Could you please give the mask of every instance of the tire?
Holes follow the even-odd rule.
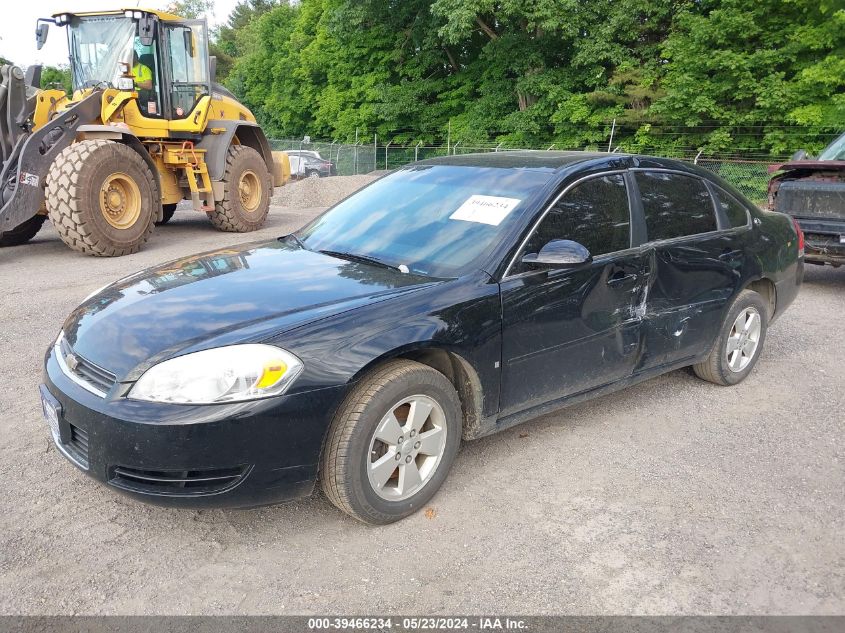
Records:
[[[462,427],[462,416],[459,398],[451,382],[442,373],[419,363],[404,360],[387,362],[356,385],[337,412],[329,429],[320,470],[322,489],[333,504],[356,519],[369,524],[385,524],[397,521],[415,512],[431,499],[446,478],[460,446]],[[401,421],[394,432],[405,433],[392,448],[374,437],[391,411]],[[403,402],[410,399],[418,406],[434,403],[419,429],[419,435],[412,434],[412,417],[409,406]],[[412,484],[405,492],[401,488],[405,474],[414,469],[421,475],[416,489]],[[371,482],[370,465],[382,463],[386,468],[372,470],[373,476],[386,481],[381,489]],[[429,453],[412,437],[428,437]],[[378,434],[390,436],[390,425],[386,425]],[[437,434],[438,425],[445,438]]]
[[[121,256],[137,252],[148,239],[153,230],[159,199],[156,181],[146,162],[134,149],[120,143],[103,140],[84,140],[68,147],[59,154],[51,167],[46,180],[46,204],[50,219],[64,243],[75,250],[97,256]]]
[[[224,185],[224,195],[222,200],[216,202],[214,210],[209,213],[209,219],[217,229],[229,232],[248,232],[258,230],[264,223],[268,214],[272,189],[271,176],[263,159],[257,151],[249,147],[241,145],[232,145],[228,150],[223,181]],[[248,190],[248,196],[257,196],[248,200],[242,194],[241,183],[243,178],[253,181]]]
[[[306,179],[307,178],[320,177],[320,175],[319,171],[315,170],[307,170],[305,174]]]
[[[48,217],[45,215],[36,215],[7,232],[0,233],[0,247],[7,247],[20,245],[25,243],[32,239],[39,231]]]
[[[162,220],[155,222],[155,226],[159,226],[167,224],[173,216],[177,207],[177,203],[172,203],[168,204],[162,204]]]
[[[693,366],[694,373],[700,378],[722,386],[734,385],[742,381],[750,374],[759,358],[765,342],[768,322],[768,307],[762,296],[754,291],[744,290],[739,294],[730,308],[715,344],[708,357],[703,362]],[[748,350],[754,340],[754,334],[742,339],[740,325],[748,323],[748,314],[755,314],[760,325],[752,351]],[[728,348],[729,340],[731,340],[731,348],[736,347],[737,343],[742,344],[742,349],[729,353]],[[740,315],[744,315],[745,322],[738,322]],[[754,327],[751,323],[749,332],[753,332]]]

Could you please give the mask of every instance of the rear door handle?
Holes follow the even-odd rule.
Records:
[[[635,281],[638,277],[636,274],[626,274],[620,271],[609,277],[607,281],[607,285],[613,287],[617,287],[626,284],[626,283]]]

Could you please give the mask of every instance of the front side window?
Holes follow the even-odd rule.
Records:
[[[546,216],[529,239],[522,254],[537,253],[544,245],[553,240],[565,239],[577,242],[586,247],[593,257],[626,249],[630,247],[630,214],[628,196],[623,174],[612,174],[587,180],[579,184],[562,196]],[[517,262],[512,272],[521,272],[532,269],[532,265]]]
[[[138,93],[138,107],[145,116],[161,117],[160,102],[161,104],[160,92],[161,88],[159,78],[158,57],[154,41],[149,47],[142,44],[139,37],[135,37],[133,63],[131,70],[135,84],[135,88]]]
[[[717,230],[717,224],[711,199],[705,183],[698,178],[675,173],[640,171],[636,171],[635,178],[640,191],[649,241],[663,240],[699,234]]]
[[[186,118],[195,106],[198,100],[209,93],[208,56],[208,44],[205,24],[201,22],[187,24],[169,25],[165,28],[171,73],[171,118]]]

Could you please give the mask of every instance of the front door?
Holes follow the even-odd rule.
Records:
[[[166,118],[173,120],[184,119],[190,115],[201,98],[211,94],[207,28],[206,20],[191,20],[177,23],[162,22],[166,42],[167,66],[169,73],[169,111]]]
[[[625,179],[621,172],[596,176],[581,182],[564,193],[529,238],[509,273],[501,282],[503,321],[503,366],[499,413],[504,416],[619,380],[631,374],[639,356],[641,311],[639,307],[646,283],[648,258],[640,249],[631,247],[631,215]],[[550,269],[520,262],[524,253],[537,253],[543,245],[554,239],[570,239],[585,245],[594,257],[592,263],[575,268]]]

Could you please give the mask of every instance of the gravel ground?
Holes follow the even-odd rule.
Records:
[[[133,270],[200,250],[282,234],[304,223],[319,209],[274,209],[265,229],[252,235],[220,234],[190,210],[180,210],[139,255],[112,260],[90,258],[68,251],[48,227],[29,246],[0,250],[3,327],[0,331],[0,408],[3,412],[0,454],[0,614],[396,613],[833,614],[845,614],[845,497],[842,438],[845,403],[845,345],[840,330],[845,307],[845,271],[810,267],[800,298],[769,333],[763,357],[748,380],[733,388],[715,387],[682,370],[464,446],[449,477],[428,511],[386,528],[366,527],[346,517],[318,496],[287,505],[244,511],[187,511],[154,507],[126,499],[87,478],[53,449],[40,413],[37,388],[43,352],[54,338],[65,315],[90,291]]]
[[[286,208],[299,209],[305,207],[327,207],[342,199],[378,178],[383,172],[371,174],[339,177],[321,178],[314,177],[292,182],[287,186],[277,189],[272,201],[273,205]]]

